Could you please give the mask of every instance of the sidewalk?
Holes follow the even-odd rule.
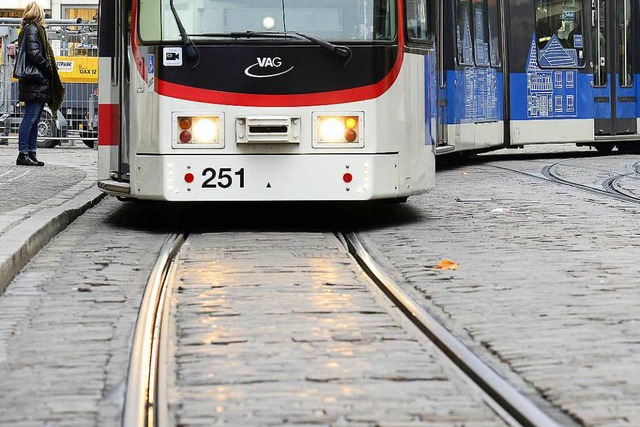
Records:
[[[70,143],[51,149],[38,149],[38,159],[46,163],[44,167],[16,166],[15,161],[18,153],[16,141],[10,141],[8,145],[0,145],[0,294],[29,259],[54,236],[85,211],[101,199],[102,194],[95,185],[97,178],[97,151],[86,147],[82,142]]]

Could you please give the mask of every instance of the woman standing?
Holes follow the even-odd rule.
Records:
[[[36,158],[38,123],[46,102],[49,106],[55,119],[57,112],[61,105],[64,95],[64,88],[60,79],[53,51],[47,39],[44,24],[45,13],[41,6],[35,2],[31,2],[25,7],[18,44],[18,49],[25,49],[26,55],[26,64],[35,66],[40,72],[30,76],[19,79],[19,100],[24,102],[24,116],[19,129],[19,153],[16,165],[39,166],[45,165]]]

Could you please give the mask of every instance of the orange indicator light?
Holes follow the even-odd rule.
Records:
[[[195,179],[193,174],[191,173],[187,173],[184,175],[184,179],[186,183],[192,183],[194,180]]]
[[[357,124],[357,119],[353,117],[350,117],[345,120],[345,125],[348,129],[352,129],[356,128]]]
[[[343,181],[346,183],[350,183],[353,179],[353,178],[352,174],[348,173],[345,173],[343,176]]]
[[[190,128],[192,124],[192,122],[190,118],[180,118],[179,121],[179,125],[182,130],[186,130]]]

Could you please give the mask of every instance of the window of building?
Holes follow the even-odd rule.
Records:
[[[67,27],[68,32],[61,44],[61,54],[67,56],[97,56],[97,27],[74,26],[72,27]],[[63,7],[62,19],[71,19],[75,20],[79,18],[84,22],[97,22],[98,10],[96,6],[75,6]]]

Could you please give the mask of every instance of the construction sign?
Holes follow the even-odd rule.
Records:
[[[60,77],[63,83],[98,83],[98,57],[72,56],[57,56],[56,60]]]

